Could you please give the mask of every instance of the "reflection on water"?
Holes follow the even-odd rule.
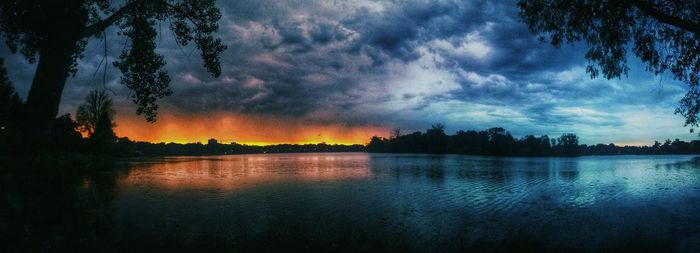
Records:
[[[102,177],[113,178],[97,188],[93,176],[80,185],[85,189],[109,188],[103,194],[86,194],[102,204],[88,206],[99,214],[90,216],[108,228],[101,238],[116,250],[164,250],[191,251],[214,250],[241,251],[338,251],[445,252],[466,251],[507,252],[518,251],[641,252],[700,252],[700,167],[700,161],[690,156],[628,156],[561,158],[500,158],[448,155],[415,155],[340,153],[336,154],[288,154],[158,158],[124,162]]]
[[[369,156],[347,156],[308,154],[297,154],[295,155],[258,155],[236,156],[221,156],[201,158],[193,157],[185,157],[165,158],[132,163],[130,174],[120,182],[127,185],[156,185],[161,189],[165,189],[173,191],[192,190],[213,190],[230,192],[238,189],[285,181],[307,181],[356,179],[370,177],[368,165]]]

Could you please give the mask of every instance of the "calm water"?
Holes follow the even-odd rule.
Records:
[[[127,248],[218,249],[265,251],[290,250],[354,251],[360,250],[439,252],[450,251],[557,251],[661,251],[700,252],[700,164],[691,156],[630,156],[563,158],[496,158],[452,155],[416,155],[339,153],[335,154],[279,154],[165,158],[127,162],[117,177],[111,207],[112,223],[110,235],[117,246]]]
[[[86,176],[83,181],[50,177],[38,183],[22,183],[21,178],[5,178],[3,188],[10,191],[0,196],[4,204],[0,209],[0,235],[5,249],[33,248],[40,251],[89,248],[104,251],[143,251],[147,250],[198,251],[218,250],[240,252],[378,251],[391,252],[601,252],[700,252],[700,162],[692,156],[633,156],[558,158],[497,158],[450,155],[415,155],[339,153],[335,154],[288,154],[158,158],[120,162],[115,168]]]

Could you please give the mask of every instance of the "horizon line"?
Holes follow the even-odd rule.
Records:
[[[253,141],[238,142],[234,141],[222,140],[216,139],[218,144],[228,145],[235,144],[250,146],[258,146],[263,147],[263,146],[286,145],[317,145],[321,144],[332,145],[343,145],[347,146],[360,145],[364,146],[368,145],[369,141],[365,143],[338,142],[314,141],[290,142],[275,142]],[[585,143],[579,143],[579,145],[595,146],[601,144],[606,145],[613,144],[619,147],[623,147],[627,146],[632,147],[642,147],[646,146],[651,147],[654,141],[658,141],[662,143],[665,140],[652,140],[650,141],[641,141],[619,142],[597,143],[593,144]],[[133,142],[145,142],[155,144],[161,143],[170,144],[170,143],[183,145],[186,144],[199,144],[206,145],[209,140],[199,141],[166,140],[156,141],[158,142],[131,139],[127,136],[119,136],[118,138],[126,137]],[[689,140],[685,142],[690,142],[694,140]],[[386,137],[376,136],[379,137],[384,138]]]

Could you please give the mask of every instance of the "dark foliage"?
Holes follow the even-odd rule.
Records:
[[[169,88],[170,78],[164,69],[165,63],[163,58],[156,50],[157,27],[162,24],[169,24],[178,44],[183,45],[193,42],[200,52],[205,68],[214,76],[221,75],[220,56],[225,47],[220,39],[214,37],[221,15],[213,0],[134,0],[118,1],[96,0],[85,1],[79,0],[46,1],[41,0],[0,0],[0,34],[12,53],[20,53],[31,63],[37,63],[37,68],[25,106],[27,122],[24,138],[35,152],[42,152],[51,134],[63,91],[68,75],[76,73],[77,60],[83,56],[84,50],[90,38],[101,37],[107,42],[106,29],[112,26],[119,26],[119,35],[127,38],[124,49],[118,60],[113,63],[122,71],[121,82],[131,90],[131,97],[137,106],[136,113],[144,116],[149,121],[156,121],[157,99],[172,93]]]
[[[12,152],[21,140],[20,135],[23,130],[20,119],[23,103],[14,88],[11,82],[7,77],[2,58],[0,58],[0,153],[5,153]]]
[[[700,141],[685,142],[678,140],[673,141],[667,140],[663,145],[659,143],[653,146],[643,146],[639,147],[631,146],[620,147],[613,144],[606,145],[602,144],[588,146],[579,144],[578,137],[572,133],[566,133],[555,139],[551,139],[546,135],[538,137],[532,135],[528,135],[521,138],[515,138],[503,128],[499,127],[491,128],[485,131],[459,131],[453,135],[445,135],[444,130],[444,125],[436,125],[424,133],[416,132],[411,134],[394,136],[388,139],[375,136],[371,138],[370,142],[366,147],[367,152],[388,153],[422,153],[451,154],[485,155],[494,156],[564,156],[597,155],[646,154],[693,154],[700,153]]]
[[[639,0],[635,1],[612,0],[598,1],[540,0],[521,0],[518,4],[522,21],[527,24],[533,33],[549,37],[553,46],[557,47],[564,43],[584,42],[588,48],[585,56],[589,61],[586,71],[594,78],[601,74],[608,79],[619,77],[627,74],[629,67],[627,63],[629,50],[646,65],[647,70],[658,75],[668,71],[676,79],[689,85],[689,89],[677,108],[676,113],[685,116],[686,126],[697,127],[700,108],[700,1]]]
[[[84,103],[79,106],[76,113],[76,120],[79,125],[80,131],[90,136],[94,133],[102,117],[108,117],[108,120],[112,126],[117,126],[113,121],[115,113],[113,106],[113,101],[105,90],[92,90],[85,99]]]
[[[64,114],[56,119],[53,132],[52,139],[50,143],[50,150],[58,152],[67,152],[76,153],[84,151],[83,144],[83,140],[82,135],[78,131],[78,124],[74,121],[72,119],[70,114]]]
[[[108,153],[113,152],[109,149],[116,138],[112,130],[113,123],[111,121],[111,117],[103,117],[107,121],[97,125],[97,130],[89,142],[83,138],[80,132],[82,128],[80,124],[72,119],[70,114],[65,114],[58,117],[54,120],[53,128],[50,135],[45,142],[46,144],[45,151],[52,153],[84,153],[90,150],[91,152]],[[33,153],[26,144],[27,140],[22,137],[26,137],[26,112],[24,109],[24,104],[15,91],[11,83],[6,78],[2,78],[5,74],[4,68],[0,68],[0,155],[7,155],[11,154],[20,155]]]
[[[118,138],[114,147],[115,153],[124,156],[167,156],[190,155],[215,155],[238,154],[277,153],[294,153],[317,152],[361,152],[365,151],[365,146],[361,145],[341,145],[335,144],[331,145],[323,143],[315,144],[284,144],[261,146],[242,145],[237,143],[225,144],[210,141],[210,144],[194,143],[183,144],[173,143],[162,143],[134,142],[123,136],[123,138]]]
[[[100,116],[98,122],[93,135],[91,135],[88,141],[90,152],[101,154],[105,154],[113,152],[113,149],[117,138],[112,128],[113,125],[111,121],[110,117],[104,116]]]

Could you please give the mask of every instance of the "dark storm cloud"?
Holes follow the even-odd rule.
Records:
[[[335,25],[328,23],[316,23],[314,27],[310,30],[310,36],[313,42],[319,44],[324,45],[333,41],[341,41],[346,39],[347,35],[340,29],[339,25]]]
[[[558,49],[537,40],[518,19],[515,1],[345,1],[299,0],[291,1],[251,0],[246,1],[222,1],[218,3],[223,15],[220,25],[220,35],[228,47],[222,56],[222,75],[218,78],[211,77],[202,66],[198,53],[192,46],[178,47],[167,29],[159,30],[158,52],[166,57],[174,94],[162,100],[162,108],[190,113],[224,112],[292,117],[317,122],[378,125],[416,130],[424,129],[434,122],[446,122],[449,130],[513,125],[515,134],[542,134],[567,130],[593,134],[600,128],[633,128],[624,116],[637,109],[651,115],[668,115],[686,87],[670,80],[658,86],[658,78],[643,73],[641,65],[633,61],[630,78],[610,80],[599,79],[591,80],[585,72],[584,46],[580,45],[564,46]],[[134,109],[128,97],[129,91],[118,83],[119,73],[111,65],[126,43],[112,28],[107,45],[108,57],[104,58],[104,42],[93,38],[80,62],[78,75],[68,81],[60,110],[71,113],[89,90],[101,84],[117,93],[118,113],[133,113]],[[11,76],[24,96],[28,91],[34,66],[2,48]],[[98,67],[103,60],[110,62],[105,77]],[[682,122],[664,124],[677,131]]]
[[[437,38],[451,37],[469,32],[473,27],[484,23],[489,12],[493,7],[490,3],[482,1],[478,2],[458,1],[409,1],[398,4],[389,4],[387,10],[379,12],[364,8],[358,9],[354,15],[343,20],[341,24],[358,32],[360,36],[351,52],[359,51],[363,49],[374,58],[381,58],[372,54],[386,55],[393,59],[398,59],[409,61],[417,59],[421,54],[415,49],[425,42]]]

